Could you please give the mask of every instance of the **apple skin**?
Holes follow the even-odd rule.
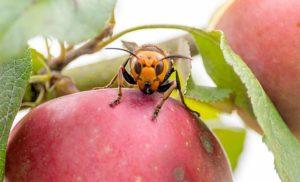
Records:
[[[235,0],[225,11],[216,23],[216,28],[222,30],[225,34],[229,44],[235,52],[239,54],[251,69],[254,73],[273,102],[290,129],[300,138],[300,48],[300,0],[255,0]]]
[[[112,108],[108,104],[117,97],[117,89],[105,89],[83,92],[66,96],[50,101],[39,106],[26,115],[14,129],[10,135],[7,152],[5,181],[41,181],[45,182],[56,181],[137,181],[186,181],[227,182],[232,180],[231,170],[227,159],[222,148],[215,137],[205,125],[192,114],[186,110],[181,103],[170,98],[165,103],[160,112],[156,121],[152,121],[151,117],[155,107],[162,97],[158,93],[148,96],[135,89],[123,89],[123,97],[120,104]]]

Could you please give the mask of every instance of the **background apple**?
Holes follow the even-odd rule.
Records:
[[[204,181],[209,182],[232,181],[231,171],[226,157],[217,140],[206,126],[185,109],[181,103],[170,98],[162,108],[156,121],[151,121],[151,117],[155,107],[161,98],[160,94],[154,94],[150,96],[146,96],[137,90],[124,89],[123,98],[120,104],[113,108],[109,107],[109,103],[117,97],[117,90],[113,89],[100,90],[83,92],[62,97],[43,104],[34,109],[22,119],[10,135],[7,153],[6,170],[6,181],[133,181]]]
[[[217,23],[216,28],[220,29],[224,32],[229,43],[235,52],[239,54],[252,70],[261,83],[263,87],[279,111],[281,115],[289,127],[299,138],[300,134],[300,46],[300,0],[255,0],[235,0],[226,10]]]

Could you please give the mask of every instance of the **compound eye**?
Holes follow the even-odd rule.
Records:
[[[155,72],[156,70],[156,75],[159,75],[163,72],[164,64],[162,61],[160,63],[156,65]]]
[[[135,61],[134,64],[134,69],[137,74],[140,74],[141,72],[141,68],[142,68],[141,64],[137,61]]]

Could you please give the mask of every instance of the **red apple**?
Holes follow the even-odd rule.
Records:
[[[252,70],[275,105],[283,118],[291,130],[300,138],[300,0],[235,0],[225,11],[218,21],[216,27],[224,32],[229,43],[235,52],[239,54]]]
[[[160,112],[156,121],[152,121],[151,117],[155,107],[161,98],[158,93],[148,96],[137,90],[124,89],[121,103],[112,109],[108,104],[117,97],[117,90],[113,89],[104,89],[106,90],[88,91],[62,97],[43,104],[34,109],[22,119],[10,135],[7,153],[5,181],[61,181],[137,181],[202,181],[209,182],[232,181],[231,171],[226,156],[217,140],[207,127],[192,114],[185,109],[181,103],[170,98],[166,102]]]

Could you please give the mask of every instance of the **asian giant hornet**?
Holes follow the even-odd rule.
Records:
[[[157,91],[158,92],[163,93],[163,97],[156,107],[154,111],[152,117],[152,121],[156,118],[160,110],[164,103],[169,97],[173,90],[176,89],[179,91],[180,98],[185,108],[199,116],[197,112],[190,109],[186,104],[181,89],[179,77],[177,70],[174,67],[174,61],[172,60],[179,58],[191,60],[191,58],[180,55],[168,55],[168,53],[160,48],[156,46],[151,44],[146,44],[139,47],[136,43],[123,41],[123,46],[128,49],[116,48],[105,48],[108,49],[112,49],[124,51],[130,54],[129,58],[125,60],[123,64],[120,67],[117,74],[113,78],[106,86],[101,88],[109,88],[117,79],[118,87],[118,96],[110,105],[112,108],[120,103],[122,96],[122,89],[124,78],[126,82],[132,85],[137,85],[140,90],[145,94],[149,95]],[[176,72],[175,73],[176,79],[171,81],[168,80],[172,73]],[[130,72],[129,74],[125,68],[129,62]]]

